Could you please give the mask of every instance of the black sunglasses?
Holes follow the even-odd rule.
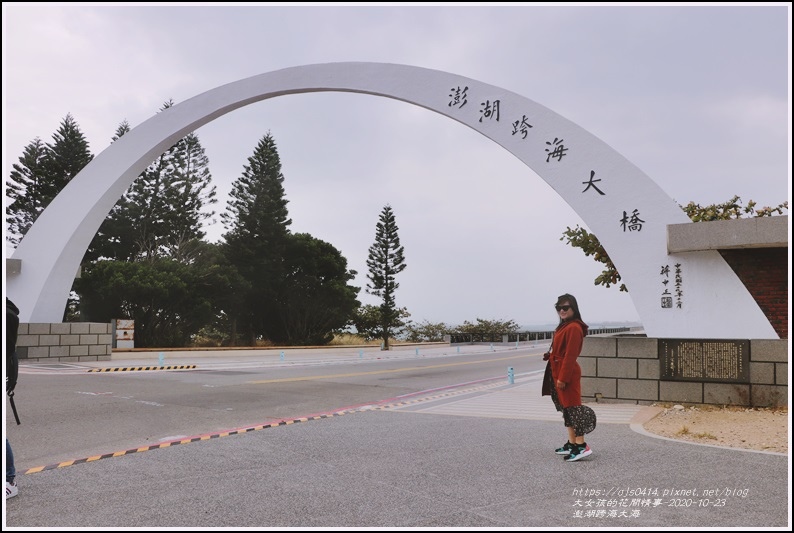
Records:
[[[566,312],[570,310],[572,306],[570,305],[565,305],[559,306],[561,305],[555,305],[555,308],[558,312],[561,311],[561,310]]]

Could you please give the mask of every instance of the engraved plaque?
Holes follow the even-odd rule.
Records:
[[[691,381],[737,383],[749,383],[749,367],[750,341],[722,339],[707,340],[697,339],[658,339],[658,352],[660,363],[660,379],[668,381]]]

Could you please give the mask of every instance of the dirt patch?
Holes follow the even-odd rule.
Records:
[[[703,405],[686,407],[681,405],[663,404],[654,404],[665,409],[643,425],[644,430],[658,435],[679,440],[721,446],[784,453],[788,453],[789,425],[788,409],[727,407]]]

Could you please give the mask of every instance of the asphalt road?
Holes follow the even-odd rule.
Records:
[[[23,424],[16,426],[10,410],[5,419],[14,440],[26,443],[14,453],[18,471],[186,437],[224,431],[386,401],[431,390],[465,385],[489,379],[506,380],[510,365],[516,374],[544,368],[540,356],[546,345],[528,348],[477,346],[466,346],[461,349],[444,346],[405,347],[386,352],[377,348],[307,349],[231,352],[164,352],[161,365],[158,352],[114,354],[112,360],[65,365],[23,364],[15,401]]]
[[[477,347],[478,353],[460,353],[448,346],[418,351],[323,354],[293,351],[277,354],[164,354],[163,370],[132,370],[161,363],[157,356],[62,368],[23,368],[18,393],[21,427],[6,413],[6,421],[17,460],[20,494],[4,504],[4,529],[68,528],[73,529],[254,528],[258,529],[327,528],[509,528],[518,529],[581,528],[791,529],[789,456],[725,449],[658,438],[643,432],[640,422],[650,408],[632,405],[593,405],[600,424],[587,438],[595,453],[580,462],[566,463],[553,452],[565,435],[560,416],[540,394],[543,347],[523,349]],[[89,373],[90,366],[128,369]],[[167,370],[167,366],[197,365],[189,370]],[[514,380],[507,378],[507,367],[514,368]]]

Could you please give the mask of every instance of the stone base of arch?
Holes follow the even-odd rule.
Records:
[[[111,323],[77,322],[66,323],[20,323],[18,332],[17,347],[17,354],[20,360],[26,362],[56,362],[65,363],[70,362],[111,360],[112,328]]]
[[[655,403],[700,404],[764,407],[782,407],[788,405],[788,340],[750,340],[750,383],[740,383],[696,381],[665,381],[660,379],[661,373],[657,338],[587,337],[584,342],[583,349],[578,361],[582,369],[582,394],[584,402],[593,401],[608,403],[626,403],[648,405]]]

